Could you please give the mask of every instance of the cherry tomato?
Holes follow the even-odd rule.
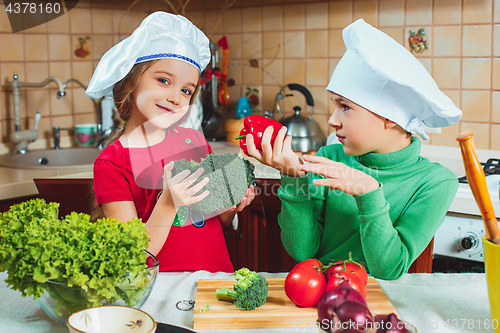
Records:
[[[308,267],[305,265],[293,269],[286,277],[284,285],[285,293],[292,302],[298,306],[303,307],[310,307],[315,306],[326,291],[327,282],[323,273],[316,268]]]
[[[350,287],[362,294],[365,299],[367,294],[366,291],[366,286],[358,275],[354,273],[346,272],[340,272],[338,273],[334,273],[329,276],[327,285],[326,290],[327,291],[334,289],[344,282],[344,281],[348,281]]]
[[[328,270],[327,273],[327,279],[329,279],[330,275],[337,273],[343,272],[347,272],[357,274],[365,285],[367,284],[367,273],[364,267],[359,263],[355,261],[351,258],[348,259],[334,262]]]

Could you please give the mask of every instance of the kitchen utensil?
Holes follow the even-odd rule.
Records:
[[[220,71],[221,74],[219,79],[218,98],[219,104],[226,107],[229,106],[230,97],[228,87],[226,83],[227,81],[227,74],[229,62],[229,52],[227,40],[226,36],[224,36],[217,42],[218,46],[222,48],[222,67]]]
[[[237,280],[231,279],[199,279],[198,284],[195,307],[193,315],[193,330],[216,329],[275,328],[286,328],[291,329],[299,327],[314,327],[318,316],[316,307],[302,308],[298,307],[288,299],[284,291],[284,278],[267,278],[269,288],[267,302],[256,310],[246,311],[238,308],[230,302],[218,301],[215,296],[216,289],[225,287],[231,289]],[[398,313],[373,277],[368,277],[367,292],[367,301],[369,309],[373,315],[394,313]],[[209,311],[200,312],[200,308],[209,305]]]
[[[493,324],[496,320],[497,325],[492,325],[495,333],[500,333],[500,325],[497,324],[500,322],[500,251],[500,245],[494,243],[488,240],[485,235],[483,239],[485,266],[485,272],[487,284],[490,305],[492,322]]]
[[[495,243],[500,245],[500,232],[487,187],[484,172],[476,154],[476,150],[473,138],[473,134],[469,129],[459,135],[457,139],[460,145],[463,160],[467,178],[469,184],[477,204],[478,205],[482,215],[486,230],[486,238]]]
[[[266,116],[273,118],[275,109],[277,109],[281,116],[279,122],[288,128],[287,134],[292,136],[291,148],[296,152],[302,152],[304,153],[318,150],[322,146],[326,144],[326,137],[317,123],[312,118],[314,103],[312,95],[307,88],[299,84],[288,84],[280,89],[275,99],[275,103],[271,113],[266,112]],[[301,108],[297,106],[293,108],[296,113],[292,116],[285,119],[278,101],[293,94],[283,94],[285,88],[292,90],[296,90],[302,93],[306,99],[307,106],[310,106],[310,113],[309,117],[304,117],[300,115]]]

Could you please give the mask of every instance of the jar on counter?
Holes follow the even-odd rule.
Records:
[[[236,108],[235,115],[237,119],[243,118],[247,116],[251,115],[251,108],[247,97],[240,97],[238,101],[238,104]]]

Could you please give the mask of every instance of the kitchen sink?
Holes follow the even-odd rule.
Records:
[[[59,169],[92,167],[95,160],[102,151],[96,148],[81,148],[52,149],[40,150],[34,150],[24,154],[12,153],[0,155],[0,167],[6,167],[24,169]]]

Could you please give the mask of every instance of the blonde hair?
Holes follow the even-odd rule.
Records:
[[[126,126],[123,126],[129,118],[134,107],[134,93],[138,86],[141,75],[152,65],[159,60],[136,63],[125,77],[114,85],[113,90],[113,96],[115,103],[115,107],[123,125],[119,131],[112,133],[107,141],[107,145],[112,144],[122,136]],[[101,206],[97,204],[93,181],[92,181],[89,188],[91,199],[91,221],[95,221],[98,219],[105,217],[105,216]],[[193,104],[199,91],[199,81],[190,99],[190,105]],[[182,123],[189,115],[188,111],[185,116],[177,124]]]

